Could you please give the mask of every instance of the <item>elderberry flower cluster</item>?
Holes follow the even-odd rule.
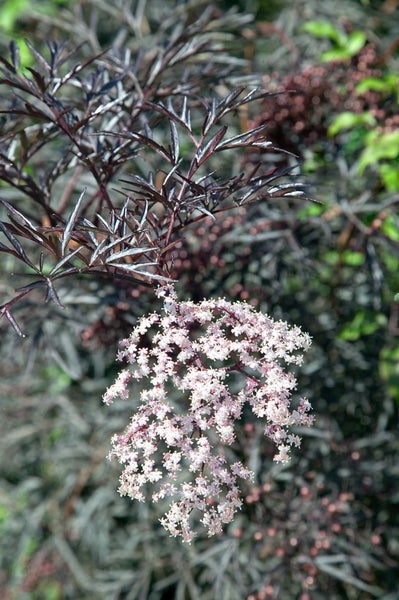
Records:
[[[311,425],[310,403],[301,398],[295,410],[290,407],[290,396],[296,385],[295,376],[284,369],[284,365],[302,363],[302,354],[310,345],[310,336],[282,321],[275,321],[243,302],[231,303],[224,299],[205,300],[199,303],[179,302],[172,286],[164,286],[156,292],[163,300],[163,310],[141,318],[129,337],[122,341],[118,358],[129,363],[104,395],[105,403],[110,404],[116,397],[129,398],[129,380],[142,380],[139,404],[124,432],[113,437],[110,458],[117,458],[124,468],[120,481],[119,493],[141,501],[145,500],[145,489],[149,483],[154,503],[168,499],[168,510],[160,522],[172,536],[181,535],[185,541],[191,541],[194,534],[190,520],[192,513],[198,514],[209,535],[220,533],[224,524],[229,523],[241,505],[239,480],[251,480],[253,473],[239,461],[232,462],[225,449],[235,441],[235,428],[246,404],[264,422],[266,435],[277,445],[276,461],[288,461],[291,446],[299,446],[300,438],[291,432],[292,425]]]

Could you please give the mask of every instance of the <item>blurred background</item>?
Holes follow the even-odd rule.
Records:
[[[243,510],[220,538],[200,537],[188,547],[167,535],[158,522],[161,515],[153,505],[134,503],[117,495],[119,467],[106,459],[112,434],[123,429],[135,406],[119,402],[105,408],[101,396],[116,376],[117,341],[128,335],[137,317],[155,308],[153,290],[137,282],[78,276],[60,282],[57,292],[61,302],[43,302],[40,290],[21,299],[11,311],[24,338],[4,315],[1,320],[0,407],[0,598],[6,600],[184,599],[253,600],[338,600],[399,599],[399,450],[398,427],[399,385],[399,85],[399,2],[395,0],[341,0],[331,3],[314,0],[230,2],[151,0],[3,0],[0,9],[0,56],[7,57],[10,39],[20,48],[21,69],[40,68],[40,59],[25,43],[26,38],[43,57],[51,55],[50,39],[73,50],[75,64],[84,64],[103,52],[114,65],[123,57],[138,69],[153,60],[153,52],[199,21],[193,36],[204,41],[202,52],[166,72],[157,99],[184,80],[202,97],[222,96],[238,84],[273,91],[252,109],[238,111],[230,126],[238,132],[263,124],[275,150],[263,157],[246,151],[234,151],[230,160],[215,157],[217,173],[246,170],[262,159],[283,174],[289,167],[305,186],[308,198],[265,199],[204,219],[185,230],[173,256],[173,272],[181,298],[223,297],[250,301],[256,308],[300,326],[312,335],[313,345],[298,373],[298,391],[309,398],[317,418],[314,428],[301,432],[304,442],[288,465],[273,465],[273,450],[251,426],[238,433],[239,444],[256,474],[255,483],[245,491]],[[83,165],[69,163],[60,177],[52,163],[58,147],[39,140],[33,158],[26,158],[23,168],[32,186],[24,188],[7,180],[5,163],[0,161],[0,196],[45,226],[49,205],[33,202],[30,191],[45,188],[60,214],[69,214],[84,186],[92,193],[98,184]],[[0,302],[5,304],[33,274],[9,253],[1,253]],[[106,184],[117,198],[122,174],[147,170],[140,160],[128,155]],[[3,110],[9,91],[5,73],[0,80]],[[3,130],[1,156],[10,151],[10,137]],[[81,80],[94,81],[96,70],[78,72]],[[40,252],[27,242],[32,262],[40,261]],[[2,207],[0,215],[7,222],[7,211]],[[0,121],[5,127],[6,116],[0,111]],[[3,231],[0,242],[10,245]]]

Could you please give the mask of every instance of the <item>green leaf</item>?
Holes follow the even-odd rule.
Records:
[[[353,31],[349,36],[346,43],[346,50],[351,56],[355,56],[364,46],[366,42],[366,34],[361,31]]]
[[[361,94],[371,90],[381,92],[385,91],[386,87],[385,82],[381,79],[376,78],[372,77],[369,77],[362,80],[355,88],[358,93]]]
[[[367,77],[358,83],[355,89],[360,94],[366,93],[368,91],[375,91],[383,93],[393,93],[397,92],[398,84],[398,74],[390,74],[386,76],[381,78],[371,77]]]
[[[381,377],[384,380],[391,395],[397,404],[399,404],[399,344],[393,348],[384,347],[380,354],[379,369]]]
[[[344,48],[337,48],[325,52],[321,54],[321,59],[323,62],[342,61],[346,61],[350,59],[351,58],[351,54]]]
[[[0,11],[0,28],[4,30],[8,35],[14,32],[15,23],[20,16],[29,5],[29,0],[5,0]]]
[[[337,135],[340,131],[360,126],[376,126],[376,120],[373,115],[369,112],[364,112],[359,114],[353,112],[347,111],[341,113],[337,115],[330,125],[328,129],[328,135],[333,136]]]
[[[346,44],[347,37],[344,35],[328,21],[309,21],[303,25],[302,30],[318,38],[322,38],[329,39],[337,44],[338,46],[342,47]]]
[[[345,250],[342,254],[342,260],[344,264],[351,266],[359,266],[363,265],[365,261],[365,257],[363,253],[357,251]]]
[[[391,253],[384,252],[384,266],[387,271],[388,272],[393,274],[396,276],[399,271],[399,259]],[[398,301],[395,297],[395,301],[399,302],[399,298]]]
[[[44,368],[41,373],[43,380],[46,382],[47,388],[51,394],[56,395],[64,392],[72,385],[73,381],[70,375],[66,371],[56,364],[53,364]]]
[[[367,145],[360,157],[358,170],[359,174],[362,174],[367,166],[377,163],[380,159],[396,159],[399,155],[399,131],[392,131],[381,134],[373,131],[368,137],[367,141]]]
[[[366,92],[370,90],[376,91],[386,95],[392,94],[396,96],[396,101],[399,102],[399,77],[398,73],[387,73],[386,75],[380,78],[376,78],[372,77],[366,78],[360,82],[356,88],[357,93],[362,93]]]
[[[39,592],[43,594],[43,600],[61,600],[62,594],[59,583],[55,581],[46,581],[41,583],[41,591]]]
[[[340,259],[340,254],[335,250],[330,250],[332,251],[328,251],[323,254],[323,261],[327,264],[331,266],[335,266],[338,262]]]
[[[360,337],[374,333],[376,330],[385,325],[386,321],[386,317],[381,314],[376,314],[365,309],[360,309],[355,315],[352,321],[343,326],[338,335],[339,338],[348,341],[357,341]]]
[[[324,62],[348,60],[357,54],[364,46],[366,42],[366,36],[364,32],[360,31],[354,31],[349,36],[337,29],[329,23],[325,22],[314,22],[314,21],[305,25],[304,29],[317,37],[330,39],[335,46],[335,47],[321,54],[321,58]]]
[[[326,205],[312,203],[304,207],[298,211],[297,215],[298,219],[303,220],[305,220],[310,217],[315,217],[319,216],[324,213],[326,209]]]
[[[385,218],[382,223],[380,227],[380,231],[384,234],[391,240],[396,242],[399,241],[399,234],[398,223],[392,215]]]
[[[385,163],[380,165],[379,170],[382,181],[387,191],[394,192],[399,192],[399,164],[394,165]]]

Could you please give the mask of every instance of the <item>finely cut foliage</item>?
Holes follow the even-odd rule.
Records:
[[[128,383],[132,378],[143,382],[139,405],[124,433],[114,436],[110,458],[117,458],[124,467],[119,490],[121,494],[142,501],[146,498],[143,488],[148,482],[153,486],[152,499],[155,503],[166,497],[173,498],[169,508],[161,523],[174,536],[181,535],[188,543],[195,534],[189,520],[194,509],[201,515],[200,519],[210,535],[221,533],[223,524],[229,523],[241,505],[239,480],[253,479],[253,473],[239,461],[231,462],[225,449],[235,443],[235,425],[241,419],[245,405],[249,406],[253,414],[265,421],[264,433],[277,445],[278,451],[273,460],[279,462],[288,462],[290,446],[299,446],[301,438],[290,431],[294,425],[310,425],[314,419],[309,415],[310,403],[302,397],[296,410],[290,409],[290,396],[297,383],[294,375],[286,371],[282,365],[300,364],[303,358],[299,351],[308,349],[311,338],[297,327],[290,328],[284,321],[276,322],[242,302],[231,303],[224,299],[206,300],[199,303],[179,302],[173,287],[158,288],[157,295],[164,299],[163,314],[153,313],[140,319],[129,338],[123,340],[118,359],[127,361],[130,366],[120,372],[115,382],[104,395],[104,401],[109,405],[116,397],[129,398]],[[175,404],[171,399],[170,388],[178,389],[179,397]],[[151,337],[150,346],[144,345],[149,333]]]

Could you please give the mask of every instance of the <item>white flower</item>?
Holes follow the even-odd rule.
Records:
[[[284,368],[288,365],[302,362],[302,353],[310,344],[310,338],[297,327],[291,328],[282,321],[276,322],[242,302],[231,303],[224,299],[205,300],[199,303],[179,302],[172,287],[167,286],[157,290],[164,303],[163,314],[154,313],[141,318],[129,337],[122,341],[118,357],[129,364],[104,394],[104,401],[109,405],[116,397],[129,398],[128,383],[132,378],[142,382],[139,405],[125,431],[113,437],[110,458],[116,458],[124,466],[119,492],[139,501],[145,500],[144,488],[148,483],[153,489],[151,496],[153,502],[170,498],[169,509],[160,521],[172,536],[181,536],[187,543],[194,537],[191,521],[196,514],[210,535],[220,533],[224,524],[229,523],[241,505],[239,480],[250,480],[254,473],[239,461],[231,462],[232,451],[223,451],[235,441],[236,425],[246,402],[257,417],[265,421],[265,434],[278,446],[274,461],[287,462],[291,447],[300,445],[300,438],[289,430],[293,425],[311,425],[313,418],[309,413],[311,406],[307,399],[301,399],[296,409],[291,409],[290,396],[296,385],[296,378]],[[150,332],[151,346],[147,345]]]

